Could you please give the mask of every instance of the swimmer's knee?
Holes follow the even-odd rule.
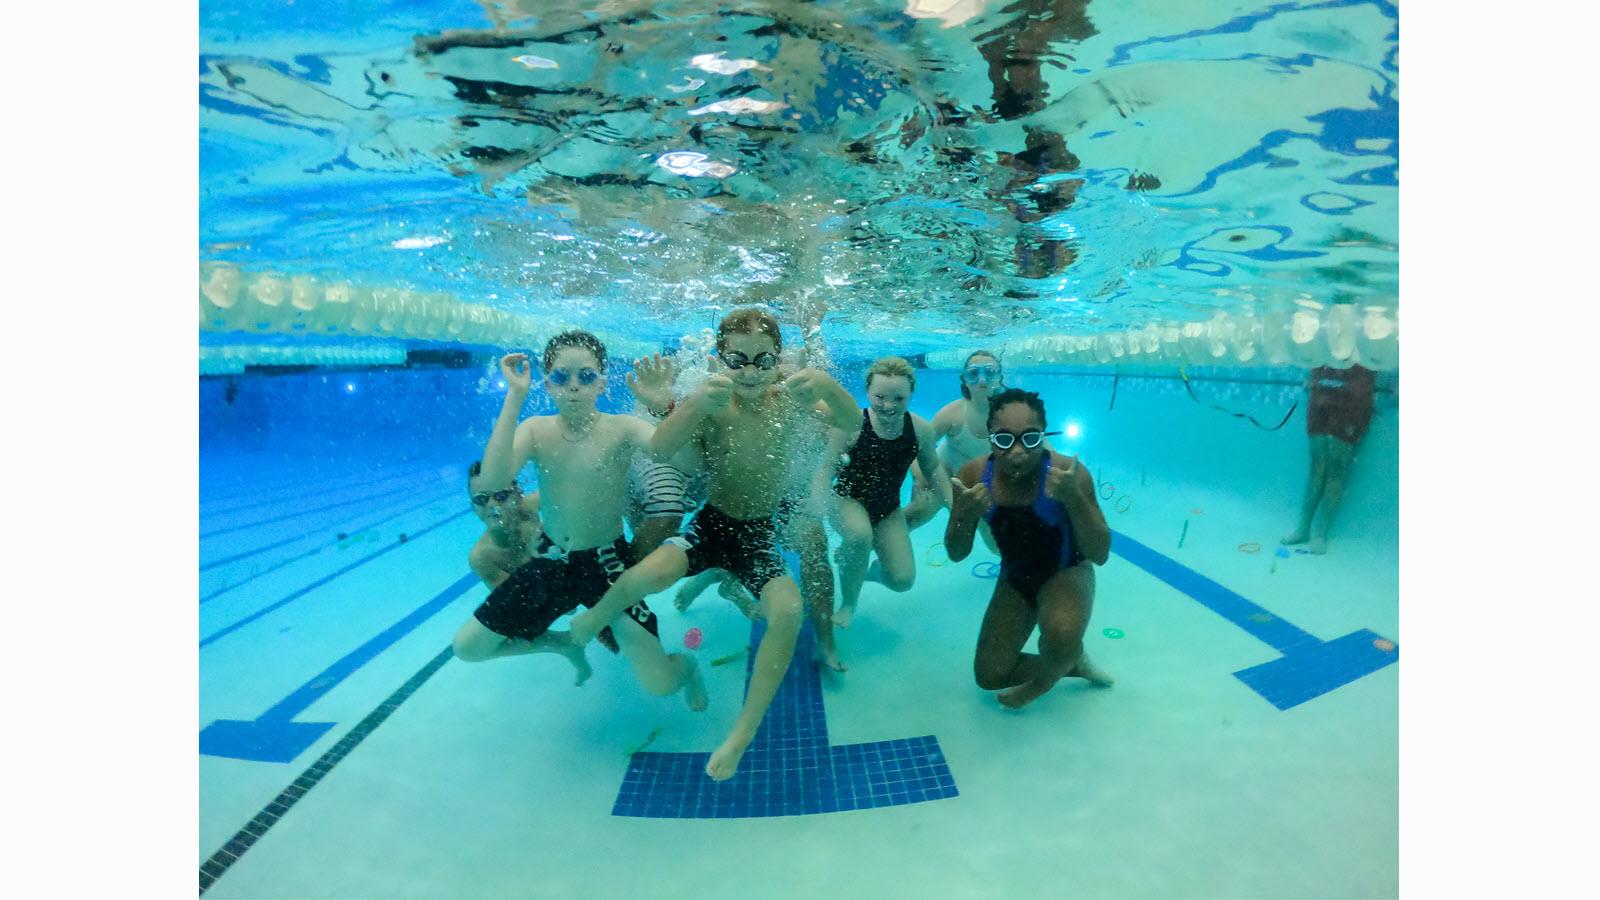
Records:
[[[483,639],[483,635],[470,633],[466,628],[456,634],[452,641],[452,649],[456,659],[465,662],[480,662],[490,658],[493,648]]]
[[[903,570],[885,565],[882,569],[882,584],[892,592],[905,592],[910,590],[914,585],[916,578],[916,572],[914,567],[907,567]]]
[[[989,691],[1000,690],[1008,687],[1008,677],[1010,673],[1010,667],[1004,668],[980,660],[975,663],[974,672],[976,683],[981,689]]]
[[[803,612],[803,601],[798,591],[783,591],[775,594],[770,594],[762,599],[763,612],[768,622],[768,628],[792,626],[798,628]]]

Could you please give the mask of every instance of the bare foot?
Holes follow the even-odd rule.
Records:
[[[819,642],[813,656],[814,662],[836,673],[844,673],[848,669],[839,658],[836,645],[831,642],[825,647]]]
[[[997,696],[1000,703],[1010,709],[1019,709],[1041,696],[1052,688],[1057,679],[1042,681],[1035,679],[1002,692]]]
[[[1282,537],[1280,543],[1284,545],[1294,545],[1306,543],[1308,539],[1308,529],[1304,528],[1298,528]]]
[[[1316,535],[1310,541],[1307,549],[1311,554],[1322,555],[1327,552],[1326,536],[1322,535]]]
[[[734,775],[744,752],[753,738],[753,733],[746,734],[736,728],[728,736],[720,747],[712,753],[705,770],[708,777],[715,781],[725,781]]]
[[[575,667],[576,675],[575,686],[581,686],[592,676],[592,669],[587,660],[585,648],[577,646],[570,641],[569,633],[562,631],[546,631],[549,649],[564,656]]]
[[[717,578],[717,572],[713,570],[706,570],[685,580],[680,586],[674,598],[674,606],[680,612],[685,612],[705,589]]]
[[[692,656],[685,655],[691,668],[690,676],[683,689],[685,702],[690,710],[697,712],[704,711],[707,707],[708,700],[706,687],[703,681],[698,663]]]
[[[836,627],[843,628],[848,628],[853,619],[855,608],[854,604],[845,605],[841,604],[833,613],[831,621]]]
[[[720,596],[732,603],[749,619],[754,621],[761,617],[760,608],[751,593],[730,574],[723,573],[718,590]]]
[[[1069,676],[1083,678],[1098,686],[1109,687],[1114,684],[1114,678],[1108,674],[1095,667],[1085,653],[1080,659],[1072,671],[1068,672]]]

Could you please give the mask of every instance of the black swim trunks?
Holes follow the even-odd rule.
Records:
[[[693,575],[708,569],[719,568],[729,571],[757,599],[768,582],[789,574],[777,546],[775,518],[748,520],[736,519],[708,504],[698,511],[683,534],[668,538],[666,542],[684,550],[690,559],[686,575]]]
[[[835,494],[859,501],[867,512],[873,527],[900,506],[901,489],[912,462],[917,458],[919,446],[911,414],[906,411],[900,436],[892,440],[882,439],[873,430],[868,410],[863,410],[863,422],[860,436],[848,452],[848,462],[838,473],[834,486]]]
[[[597,604],[609,588],[634,560],[628,544],[620,537],[611,545],[577,551],[566,552],[544,535],[533,558],[518,568],[492,592],[474,615],[487,628],[505,637],[531,640],[545,633],[556,620],[581,605],[589,609]],[[659,624],[655,615],[642,601],[625,612],[650,633],[659,637]],[[620,651],[609,625],[596,637],[613,653]]]

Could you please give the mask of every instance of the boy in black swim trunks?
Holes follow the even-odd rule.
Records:
[[[639,418],[598,413],[595,402],[605,386],[605,348],[588,332],[572,331],[554,336],[545,347],[543,366],[545,385],[555,402],[557,413],[516,422],[531,386],[531,371],[525,354],[508,354],[500,363],[509,390],[486,449],[477,478],[480,491],[492,498],[510,486],[522,466],[532,460],[539,470],[541,533],[528,561],[510,573],[459,630],[453,644],[458,657],[470,662],[552,648],[549,642],[561,640],[548,626],[580,605],[592,606],[634,559],[622,531],[628,472],[635,455],[648,451],[653,427]],[[653,694],[664,695],[683,689],[690,709],[705,709],[705,691],[694,659],[686,654],[667,655],[661,647],[656,617],[639,598],[612,627],[617,648],[629,660],[640,683]],[[570,642],[579,655],[587,640]]]
[[[743,708],[724,743],[712,753],[705,772],[718,782],[733,776],[786,672],[797,640],[802,612],[801,593],[783,565],[777,546],[779,504],[792,482],[789,468],[805,442],[822,440],[823,424],[843,428],[854,424],[858,415],[854,401],[839,383],[820,370],[804,369],[778,383],[777,374],[781,341],[776,321],[762,311],[746,309],[733,312],[718,325],[717,350],[726,372],[713,375],[659,425],[651,444],[658,458],[666,458],[686,443],[695,447],[708,476],[708,502],[692,520],[685,534],[669,540],[619,579],[598,605],[572,619],[571,638],[580,645],[629,607],[691,574],[713,567],[729,570],[758,598],[768,626],[757,652]]]
[[[987,422],[991,454],[967,462],[952,481],[953,503],[944,541],[950,560],[958,562],[968,556],[980,520],[989,523],[1001,556],[1000,574],[982,624],[975,661],[975,677],[983,690],[1001,690],[1000,703],[1018,709],[1049,690],[1064,676],[1081,677],[1099,685],[1111,685],[1111,678],[1093,666],[1082,646],[1095,595],[1094,566],[1104,564],[1110,552],[1110,531],[1095,499],[1094,480],[1077,459],[1056,454],[1046,446],[1045,408],[1037,394],[1012,388],[992,397]],[[1039,654],[1021,652],[1036,624],[1040,631]]]

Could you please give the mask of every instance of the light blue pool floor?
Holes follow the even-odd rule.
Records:
[[[465,553],[479,532],[453,464],[440,460],[261,472],[240,459],[212,463],[201,491],[200,863],[207,897],[702,896],[893,896],[1382,897],[1398,893],[1397,652],[1373,645],[1398,639],[1395,535],[1350,523],[1327,557],[1272,558],[1286,512],[1149,478],[1126,512],[1107,511],[1119,545],[1101,575],[1087,647],[1118,684],[1107,691],[1067,682],[1019,714],[1005,710],[971,681],[972,651],[991,583],[970,570],[991,557],[920,568],[918,586],[903,596],[868,586],[855,625],[840,636],[849,674],[790,673],[754,770],[720,789],[681,775],[685,755],[715,748],[742,699],[745,663],[708,664],[749,644],[751,625],[712,593],[683,615],[662,594],[654,604],[670,650],[690,627],[701,627],[711,709],[694,715],[678,699],[645,696],[621,662],[593,646],[594,678],[575,689],[567,662],[544,655],[470,665],[440,656],[455,629],[487,593],[466,577]],[[942,516],[914,536],[918,553],[938,561]]]

